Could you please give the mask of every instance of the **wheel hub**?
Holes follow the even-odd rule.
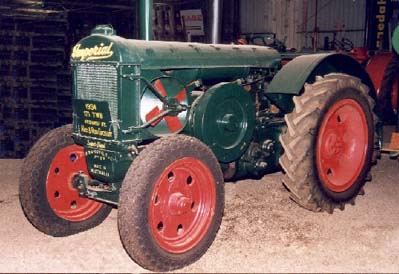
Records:
[[[184,196],[185,195],[179,192],[178,192],[171,194],[171,195],[169,199],[168,206],[171,215],[175,216],[182,215],[188,212],[191,208],[192,202],[193,204],[192,198]]]
[[[342,154],[344,150],[344,145],[343,137],[337,132],[333,131],[328,134],[326,138],[324,152],[325,150],[326,155],[324,156],[329,159],[330,159],[334,157],[338,157],[339,158]]]

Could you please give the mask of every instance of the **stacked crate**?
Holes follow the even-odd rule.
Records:
[[[98,24],[112,24],[121,36],[134,37],[139,32],[135,25],[135,8],[138,2],[134,0],[115,0],[111,2],[107,0],[90,1],[60,0],[33,0],[29,1],[8,1],[0,6],[0,158],[23,158],[32,146],[43,134],[56,127],[72,122],[72,81],[69,63],[71,47],[90,32]]]
[[[0,158],[20,158],[25,156],[34,142],[48,130],[71,121],[71,85],[67,54],[68,47],[66,34],[68,29],[68,22],[66,16],[58,14],[57,17],[2,17],[0,21],[0,76],[0,124]]]
[[[29,1],[6,1],[0,5],[0,158],[20,158],[25,157],[31,147],[43,134],[54,128],[72,122],[72,116],[72,85],[69,61],[71,47],[84,37],[98,24],[112,24],[117,31],[117,34],[127,38],[138,38],[138,18],[136,14],[139,0],[105,0],[87,1],[65,0],[31,0]],[[180,8],[198,7],[198,1],[190,0],[175,8],[176,13]],[[167,0],[174,6],[180,1]]]

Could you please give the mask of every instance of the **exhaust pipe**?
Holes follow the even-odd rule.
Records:
[[[210,40],[212,44],[222,43],[221,42],[221,34],[222,16],[223,0],[209,0],[209,4],[210,10],[209,15],[210,13],[210,21]]]
[[[152,16],[153,12],[153,0],[140,0],[140,9],[139,7],[140,12],[139,16],[140,20],[140,39],[148,41],[153,39],[153,24],[152,20],[153,20]]]

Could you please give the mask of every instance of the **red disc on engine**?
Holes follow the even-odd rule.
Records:
[[[186,124],[187,112],[186,110],[176,114],[171,114],[155,119],[159,115],[166,110],[166,106],[147,88],[141,99],[140,112],[142,121],[147,122],[156,119],[152,122],[148,130],[157,135],[172,133],[176,133],[182,130]],[[187,92],[184,86],[177,80],[173,78],[158,78],[152,82],[153,85],[158,92],[164,97],[168,99],[173,98],[178,102],[185,105],[188,105],[187,96]]]

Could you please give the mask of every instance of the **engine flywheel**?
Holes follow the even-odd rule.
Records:
[[[232,83],[221,83],[212,87],[202,96],[198,100],[192,108],[190,112],[189,122],[191,134],[209,146],[220,162],[231,162],[239,158],[249,145],[255,125],[255,105],[250,95],[239,85]]]

